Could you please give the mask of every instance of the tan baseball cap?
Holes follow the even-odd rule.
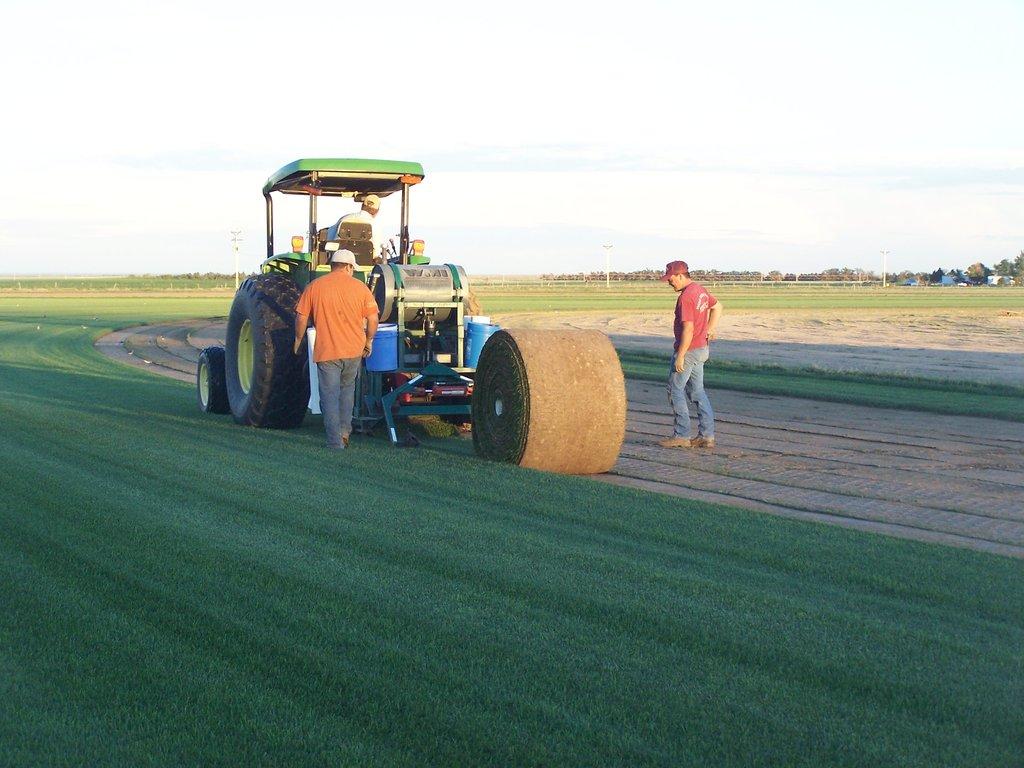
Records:
[[[350,250],[346,249],[342,249],[335,252],[330,259],[330,264],[348,264],[354,267],[356,266],[356,261],[354,253]]]
[[[362,203],[364,206],[371,207],[375,209],[379,209],[380,205],[380,199],[377,195],[373,194],[367,194],[363,199]]]

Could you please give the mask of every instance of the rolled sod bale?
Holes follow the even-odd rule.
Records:
[[[472,408],[474,448],[484,458],[517,464],[524,467],[567,474],[594,474],[609,471],[617,459],[625,434],[626,404],[624,377],[618,357],[608,337],[598,331],[500,330],[489,338],[481,353],[476,371]]]

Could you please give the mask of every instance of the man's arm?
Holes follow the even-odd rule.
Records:
[[[709,341],[715,338],[717,334],[717,327],[722,311],[722,305],[720,301],[710,308],[707,332]]]
[[[308,316],[297,312],[295,319],[295,338],[293,348],[294,354],[298,355],[308,326]]]
[[[378,309],[374,296],[368,289],[364,289],[364,302],[363,313],[366,323],[366,335],[362,357],[368,357],[372,352],[372,345],[373,339],[377,331],[379,322]]]
[[[674,372],[682,372],[684,365],[684,357],[692,342],[693,334],[693,323],[689,321],[683,321],[683,334],[679,348],[676,353],[674,364]]]
[[[363,358],[368,357],[372,351],[372,342],[378,327],[379,321],[377,315],[375,314],[367,318],[366,339],[363,352]]]

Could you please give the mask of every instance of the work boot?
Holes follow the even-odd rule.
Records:
[[[349,447],[350,437],[346,435],[347,436],[342,436],[342,442],[343,448],[347,448]]]
[[[688,448],[692,447],[692,441],[688,438],[674,436],[672,437],[658,442],[659,446],[667,448]]]
[[[715,437],[709,437],[699,436],[694,442],[694,447],[709,449],[713,449],[715,446]]]

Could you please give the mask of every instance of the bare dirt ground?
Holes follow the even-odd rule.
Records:
[[[1024,312],[988,311],[948,315],[935,312],[876,312],[803,310],[780,312],[724,312],[717,341],[713,342],[713,355],[724,359],[789,367],[815,367],[830,370],[892,373],[933,378],[1015,384],[1024,382]],[[672,321],[669,313],[635,312],[631,313],[563,312],[516,314],[513,321],[516,327],[551,327],[597,329],[609,334],[616,346],[670,354],[672,342]]]
[[[718,447],[713,451],[669,450],[656,445],[671,429],[664,385],[630,381],[627,386],[629,404],[627,438],[615,470],[600,480],[702,501],[718,503],[914,539],[955,545],[1024,558],[1024,425],[995,420],[880,409],[725,391],[711,392],[717,418]],[[963,371],[966,359],[981,373],[997,371],[997,381],[1019,383],[1024,364],[1024,318],[1008,317],[1005,328],[976,329],[992,350],[985,352],[976,339],[969,349],[950,336],[948,324],[929,329],[926,323],[905,334],[908,315],[868,319],[851,329],[847,319],[831,331],[828,317],[817,327],[809,314],[797,321],[788,315],[743,313],[725,323],[714,354],[759,362],[860,370],[898,370],[909,374],[969,378],[974,376],[944,374],[936,359],[954,359]],[[224,322],[198,320],[170,325],[145,326],[111,334],[96,344],[104,353],[184,381],[194,381],[195,361],[202,346],[224,342]],[[641,314],[613,318],[590,313],[508,317],[507,325],[601,328],[621,345],[663,350],[667,337],[664,318]],[[799,342],[816,326],[818,343],[810,345]],[[900,343],[877,346],[882,333]],[[921,356],[908,356],[907,350],[920,350]]]

